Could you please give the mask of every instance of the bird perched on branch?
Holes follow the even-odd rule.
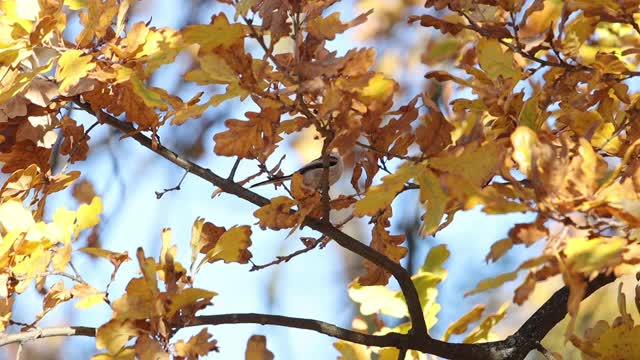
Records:
[[[275,177],[268,180],[257,183],[251,186],[251,188],[268,184],[279,183],[289,180],[297,173],[301,174],[303,177],[303,182],[306,187],[317,189],[321,189],[324,169],[323,164],[323,157],[320,157],[303,166],[295,172],[289,175]],[[343,163],[342,158],[338,152],[332,152],[328,155],[329,159],[329,185],[332,185],[339,180],[343,172]]]

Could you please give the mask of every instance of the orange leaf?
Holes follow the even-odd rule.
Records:
[[[213,351],[218,351],[217,342],[216,340],[208,340],[213,336],[207,332],[207,328],[203,328],[197,335],[193,336],[186,342],[184,340],[180,340],[173,346],[177,355],[189,359],[196,359],[200,356],[204,356]]]
[[[296,201],[284,196],[279,196],[272,199],[270,203],[262,207],[254,212],[254,216],[258,218],[260,227],[264,230],[267,228],[274,230],[279,230],[293,227],[299,222],[299,214],[292,211],[291,207],[296,205]]]
[[[266,345],[267,341],[265,336],[261,335],[252,335],[248,340],[246,349],[245,354],[245,360],[274,360],[274,354],[268,350]]]

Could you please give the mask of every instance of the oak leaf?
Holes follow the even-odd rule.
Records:
[[[199,333],[193,336],[186,342],[184,340],[180,340],[173,346],[177,355],[188,360],[195,360],[202,356],[206,355],[213,351],[218,351],[217,342],[216,340],[209,340],[212,336],[205,327]]]
[[[298,213],[292,211],[291,207],[297,204],[296,201],[285,196],[279,196],[272,199],[270,203],[262,207],[254,212],[254,216],[259,219],[259,225],[263,230],[267,228],[274,230],[279,230],[294,227],[299,221],[300,217]]]
[[[266,344],[267,340],[265,336],[261,335],[252,335],[249,339],[247,343],[245,354],[245,360],[272,360],[275,358],[273,353],[268,349]]]

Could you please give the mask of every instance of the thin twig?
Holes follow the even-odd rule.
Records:
[[[252,267],[249,271],[254,271],[261,270],[268,267],[279,264],[283,262],[287,262],[297,256],[308,252],[314,249],[319,245],[321,250],[326,246],[330,239],[328,236],[324,235],[316,239],[310,238],[301,238],[301,240],[305,246],[305,248],[295,251],[287,255],[281,256],[277,256],[276,259],[268,263],[261,265],[257,265],[252,262]],[[345,220],[334,226],[339,229],[353,219],[355,217],[353,215],[349,215]]]
[[[257,271],[279,264],[283,262],[287,262],[297,256],[308,252],[316,248],[321,242],[317,239],[311,239],[305,243],[305,248],[295,251],[287,255],[283,256],[277,256],[275,260],[271,261],[271,262],[260,265],[253,263],[251,269],[248,271]],[[303,238],[303,243],[306,238]]]
[[[161,199],[164,194],[168,192],[181,190],[181,185],[186,177],[188,175],[189,171],[185,171],[183,175],[177,185],[171,188],[165,189],[164,188],[162,192],[155,191],[155,196],[156,194],[157,199]]]
[[[86,282],[83,278],[80,273],[76,268],[72,261],[69,261],[69,265],[72,270],[77,278],[82,282],[86,284]]]
[[[91,286],[80,277],[75,275],[59,271],[49,271],[45,272],[32,275],[13,275],[13,278],[17,280],[23,280],[30,279],[36,277],[59,276],[67,278],[71,280],[80,284],[87,285]]]
[[[405,160],[417,161],[421,161],[421,159],[417,157],[401,155],[378,149],[370,145],[357,141],[356,144],[357,145],[377,153],[385,156],[389,158],[394,157]]]
[[[231,181],[233,181],[238,167],[242,159],[242,158],[238,156],[227,179]]]

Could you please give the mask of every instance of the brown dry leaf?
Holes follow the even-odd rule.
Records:
[[[246,349],[245,354],[245,360],[272,360],[275,358],[273,353],[267,349],[267,340],[265,336],[259,335],[252,335],[248,340]]]
[[[75,199],[80,203],[89,204],[96,195],[93,184],[86,178],[74,184],[72,188],[72,194]]]
[[[527,247],[532,245],[536,242],[545,237],[548,236],[548,230],[536,223],[520,223],[514,225],[512,229],[509,232],[509,236],[513,243],[514,244],[523,244],[527,246]]]
[[[217,341],[215,340],[209,340],[212,336],[204,327],[199,333],[193,336],[186,342],[183,339],[174,344],[175,354],[189,360],[195,360],[202,356],[206,355],[213,351],[218,352]]]
[[[96,332],[96,349],[107,349],[108,352],[112,354],[117,354],[129,340],[142,334],[142,329],[137,328],[133,320],[129,320],[112,319],[98,328]]]
[[[70,291],[64,287],[64,283],[61,279],[51,287],[45,296],[43,300],[43,309],[36,317],[36,321],[38,321],[47,313],[55,308],[59,304],[65,302],[69,300],[73,297]]]
[[[197,268],[198,269],[206,262],[212,263],[217,261],[222,260],[226,263],[235,262],[243,264],[247,263],[252,256],[252,255],[248,248],[252,243],[250,239],[252,231],[250,227],[251,226],[244,225],[240,226],[234,226],[222,234],[217,240],[214,245],[205,255],[199,264]]]
[[[267,228],[274,230],[279,230],[294,227],[299,222],[300,214],[292,211],[291,207],[297,205],[296,201],[285,196],[279,196],[272,199],[270,203],[262,207],[254,212],[254,216],[259,219],[259,226],[264,230]]]
[[[264,159],[273,152],[275,148],[275,144],[281,140],[280,136],[277,134],[280,118],[280,111],[272,108],[267,108],[260,113],[252,112],[247,112],[248,121],[244,121],[233,119],[225,121],[225,125],[229,128],[229,130],[217,133],[214,137],[215,145],[214,150],[218,155],[229,156],[237,156],[252,159],[257,158]]]
[[[391,235],[385,227],[389,225],[388,220],[391,216],[391,208],[387,208],[377,221],[372,231],[372,240],[370,246],[375,250],[383,254],[393,261],[398,263],[407,253],[407,247],[400,246],[405,240],[405,235]],[[391,273],[365,259],[363,263],[367,273],[357,280],[362,286],[377,285],[387,285]]]
[[[70,156],[70,162],[74,163],[77,161],[81,161],[86,159],[89,150],[88,141],[91,137],[89,135],[85,134],[84,125],[77,125],[76,121],[65,115],[61,121],[62,132],[63,140],[60,149],[61,154]]]
[[[466,28],[466,26],[462,24],[449,22],[433,16],[429,15],[424,15],[420,16],[412,16],[408,18],[410,23],[420,20],[420,25],[427,27],[432,27],[439,30],[444,34],[456,35],[460,32]]]
[[[322,39],[333,40],[335,35],[343,32],[350,28],[363,23],[367,20],[367,16],[371,14],[374,10],[371,10],[366,13],[360,15],[354,19],[347,23],[342,23],[340,20],[340,12],[335,12],[325,17],[316,17],[307,23],[307,32],[318,39],[324,40]]]
[[[421,124],[416,131],[416,142],[425,156],[431,156],[439,153],[451,144],[451,133],[454,128],[444,117],[440,112],[433,112],[430,114],[424,116],[425,124]]]
[[[31,165],[37,165],[41,172],[46,172],[50,170],[50,164],[49,160],[51,155],[51,149],[39,147],[29,141],[23,141],[12,146],[9,152],[0,153],[0,162],[4,163],[2,168],[2,172],[7,173],[12,173],[18,170],[27,168]]]
[[[150,338],[149,336],[139,336],[135,343],[135,351],[140,360],[169,360],[170,356],[168,352],[164,350],[161,344],[158,340]]]

